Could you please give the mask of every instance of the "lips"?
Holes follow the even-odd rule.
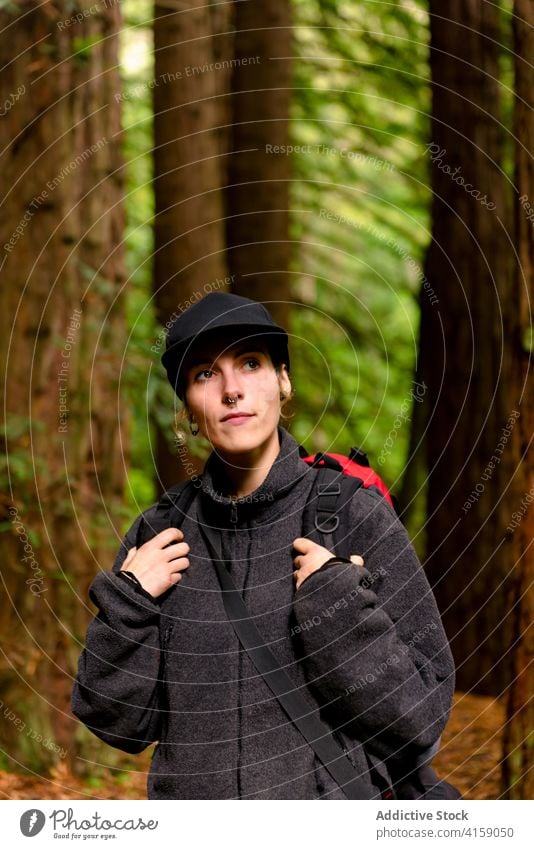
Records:
[[[221,419],[222,423],[223,422],[236,418],[250,417],[254,415],[253,414],[245,412],[244,412],[235,411]]]

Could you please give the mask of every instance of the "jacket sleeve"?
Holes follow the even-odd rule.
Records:
[[[98,609],[98,613],[88,628],[85,647],[80,656],[71,701],[72,711],[94,734],[110,745],[130,753],[139,753],[159,737],[160,721],[160,698],[159,679],[160,655],[160,609],[156,600],[136,591],[135,586],[117,574],[129,550],[135,543],[136,533],[141,517],[139,515],[123,540],[111,572],[100,572],[90,585],[89,596]]]
[[[300,642],[299,651],[309,682],[330,721],[339,729],[369,744],[370,749],[383,758],[399,759],[420,754],[439,738],[447,722],[454,690],[454,666],[452,656],[431,589],[405,529],[398,520],[392,525],[389,517],[390,530],[367,552],[359,551],[356,543],[352,553],[364,554],[365,567],[344,563],[317,570],[304,581],[295,594],[294,611],[296,622],[293,632]]]

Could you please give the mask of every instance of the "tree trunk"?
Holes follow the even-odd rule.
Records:
[[[534,287],[534,166],[532,155],[534,148],[534,72],[530,61],[534,51],[534,4],[529,0],[515,0],[514,10],[515,103],[514,114],[515,162],[515,187],[518,197],[515,207],[515,235],[517,259],[514,300],[510,338],[513,361],[513,369],[510,387],[511,403],[521,410],[521,416],[512,436],[516,466],[514,470],[514,498],[510,502],[509,532],[511,536],[509,562],[511,581],[508,604],[512,614],[512,632],[513,650],[510,664],[511,680],[507,702],[507,721],[504,729],[503,750],[503,796],[515,799],[532,799],[534,795],[532,732],[534,724],[534,679],[533,670],[534,648],[534,508],[534,464],[532,448],[534,429],[534,372],[532,364],[532,339]]]
[[[510,680],[511,615],[506,610],[506,595],[510,591],[511,549],[503,540],[510,517],[509,475],[515,458],[511,439],[519,414],[518,400],[509,394],[510,378],[509,316],[515,308],[503,176],[501,172],[501,129],[499,123],[499,12],[496,5],[477,0],[467,4],[452,0],[444,17],[441,3],[431,0],[432,135],[427,151],[433,191],[431,244],[426,260],[427,298],[423,298],[421,345],[423,378],[426,383],[428,496],[427,568],[456,660],[458,687],[483,693],[501,694]]]
[[[191,0],[176,11],[176,3],[156,3],[154,22],[155,59],[154,100],[155,235],[154,288],[157,319],[164,326],[173,315],[178,315],[188,304],[210,292],[228,290],[231,282],[226,262],[223,190],[226,170],[227,106],[225,99],[229,76],[230,24],[230,4],[212,8],[199,0]],[[160,491],[186,477],[190,462],[199,467],[189,454],[181,464],[169,446],[169,436],[160,422],[156,422],[158,482]],[[172,396],[168,393],[163,403],[173,404]]]
[[[11,717],[0,726],[2,748],[17,762],[35,770],[74,757],[73,734],[77,726],[69,711],[72,677],[90,614],[86,607],[87,587],[98,569],[107,569],[118,540],[124,479],[127,414],[117,409],[120,372],[126,335],[121,290],[124,281],[122,185],[119,108],[114,96],[119,90],[117,39],[121,19],[119,4],[100,5],[97,12],[73,22],[70,2],[36,4],[19,0],[0,12],[2,47],[1,103],[13,102],[3,120],[0,166],[3,186],[0,242],[2,246],[2,280],[0,320],[1,359],[7,363],[2,409],[8,413],[6,443],[7,471],[1,508],[5,531],[0,538],[2,578],[6,589],[2,603],[2,700]],[[76,7],[83,12],[95,4],[85,0]]]
[[[401,517],[411,536],[418,532],[419,528],[411,528],[411,523],[415,515],[420,497],[424,505],[424,480],[426,472],[426,467],[424,453],[424,430],[426,425],[425,404],[426,387],[422,378],[422,358],[418,356],[415,371],[415,382],[418,389],[412,394],[411,425],[401,488],[397,498]],[[422,309],[423,299],[427,296],[421,286],[419,298],[420,309]]]
[[[232,136],[227,197],[227,234],[229,265],[232,276],[233,291],[266,303],[274,318],[283,324],[288,325],[290,296],[289,277],[290,247],[288,226],[289,184],[291,173],[291,157],[286,151],[289,140],[289,112],[291,95],[292,37],[290,0],[275,0],[264,4],[235,3],[235,42],[232,81]]]

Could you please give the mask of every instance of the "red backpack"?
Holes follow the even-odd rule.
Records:
[[[398,503],[381,478],[369,465],[367,455],[361,449],[352,447],[348,456],[321,452],[312,456],[308,455],[304,446],[299,446],[300,457],[310,466],[318,469],[317,480],[312,488],[303,513],[303,536],[319,534],[320,544],[331,551],[336,550],[339,555],[345,557],[349,556],[345,550],[350,533],[349,504],[356,491],[361,488],[375,492],[385,499],[399,516]]]
[[[398,503],[396,497],[392,496],[387,486],[377,473],[370,467],[367,454],[357,447],[352,447],[348,456],[334,453],[318,453],[314,455],[307,455],[306,449],[302,446],[298,446],[301,458],[312,467],[326,467],[362,481],[363,487],[377,490],[382,494],[398,514]]]

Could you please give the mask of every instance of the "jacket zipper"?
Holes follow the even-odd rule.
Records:
[[[241,677],[242,673],[241,664],[242,655],[240,646],[238,669],[238,740],[237,763],[236,777],[237,783],[237,796],[239,800],[242,796],[242,788],[241,765],[242,755],[241,744],[242,722],[241,695]],[[232,499],[230,513],[230,520],[234,527],[235,532],[238,519],[238,513],[236,500]]]
[[[167,648],[173,629],[173,625],[171,624],[167,626],[164,632],[161,648],[162,657],[161,664],[161,679],[165,682],[165,675],[167,663]]]
[[[159,686],[165,688],[167,677],[167,647],[174,628],[173,623],[166,627],[161,640],[160,650],[161,654],[160,661],[160,671],[159,675],[160,681]],[[157,750],[160,748],[162,740],[166,737],[168,724],[168,712],[170,708],[167,695],[166,704],[162,705],[163,714],[161,719],[160,728],[161,732],[159,742],[152,755],[153,760]]]
[[[231,503],[230,516],[230,520],[234,525],[237,524],[238,520],[238,516],[237,505],[236,500],[232,499]]]
[[[242,761],[241,738],[242,709],[241,707],[241,663],[242,653],[240,649],[239,655],[238,674],[238,740],[237,763],[236,775],[237,787],[237,797],[239,800],[242,796],[241,759]],[[234,527],[235,532],[238,521],[237,499],[232,498],[230,506],[230,521]]]

